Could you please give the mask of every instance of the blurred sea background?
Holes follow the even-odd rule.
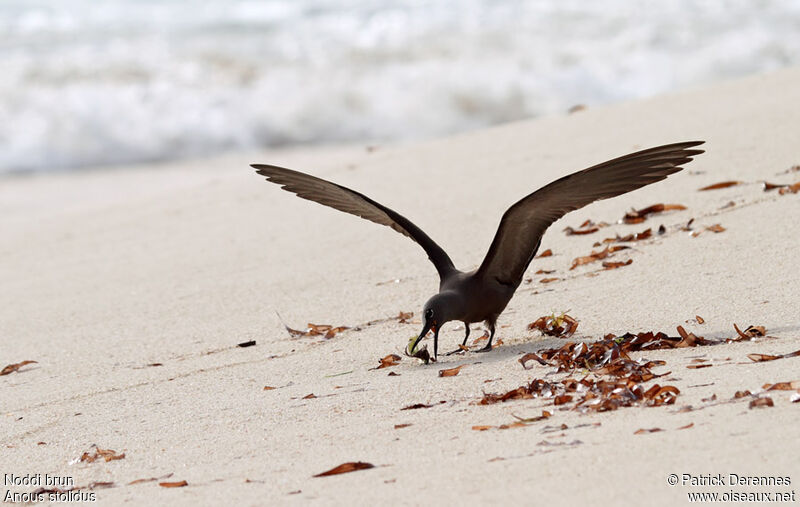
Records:
[[[562,113],[575,104],[595,105],[634,99],[800,63],[800,2],[789,0],[672,0],[668,1],[578,0],[203,0],[0,0],[0,173],[68,169],[166,160],[277,146],[387,142],[426,138],[545,114]]]

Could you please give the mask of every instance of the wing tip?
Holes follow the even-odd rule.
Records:
[[[254,169],[256,173],[260,175],[268,178],[272,176],[281,171],[285,171],[285,169],[275,166],[267,164],[260,164],[254,163],[249,166]]]
[[[694,141],[688,141],[681,143],[679,143],[687,148],[689,148],[705,144],[706,140],[696,140]]]

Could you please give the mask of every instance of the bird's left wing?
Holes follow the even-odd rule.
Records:
[[[454,264],[444,250],[417,226],[403,216],[360,193],[329,181],[300,172],[272,165],[254,164],[250,166],[255,168],[257,173],[266,177],[268,181],[281,185],[284,190],[294,193],[299,197],[360,217],[378,224],[387,226],[415,241],[424,249],[442,279],[455,270]]]
[[[546,229],[554,222],[569,212],[578,209],[595,201],[616,196],[662,180],[669,175],[681,170],[683,165],[691,161],[693,156],[700,154],[703,150],[690,150],[704,141],[692,141],[661,146],[626,155],[569,175],[559,179],[532,193],[509,208],[504,214],[489,250],[476,274],[488,279],[494,279],[506,285],[518,286]]]

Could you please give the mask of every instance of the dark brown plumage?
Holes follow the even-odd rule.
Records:
[[[417,242],[425,251],[439,274],[441,290],[424,305],[423,328],[417,342],[430,330],[434,330],[434,358],[438,352],[438,333],[444,323],[453,320],[465,322],[467,342],[471,323],[486,322],[490,331],[489,342],[482,351],[491,350],[496,321],[520,284],[527,268],[539,247],[543,234],[550,225],[567,213],[599,200],[616,196],[662,180],[680,169],[704,150],[691,149],[704,141],[693,141],[660,146],[623,156],[558,179],[518,201],[505,212],[486,256],[478,269],[468,273],[457,270],[446,252],[419,228],[403,216],[360,193],[328,181],[296,171],[270,165],[254,164],[257,173],[301,197],[391,228]]]

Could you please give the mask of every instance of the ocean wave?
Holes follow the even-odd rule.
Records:
[[[499,0],[428,1],[306,0],[261,2],[245,0],[111,0],[103,3],[89,0],[4,0],[0,5],[0,172],[63,169],[191,157],[233,150],[296,144],[391,141],[430,137],[523,118],[563,111],[577,103],[594,105],[648,96],[692,85],[783,67],[800,62],[800,3],[772,1],[678,1],[657,3]]]

